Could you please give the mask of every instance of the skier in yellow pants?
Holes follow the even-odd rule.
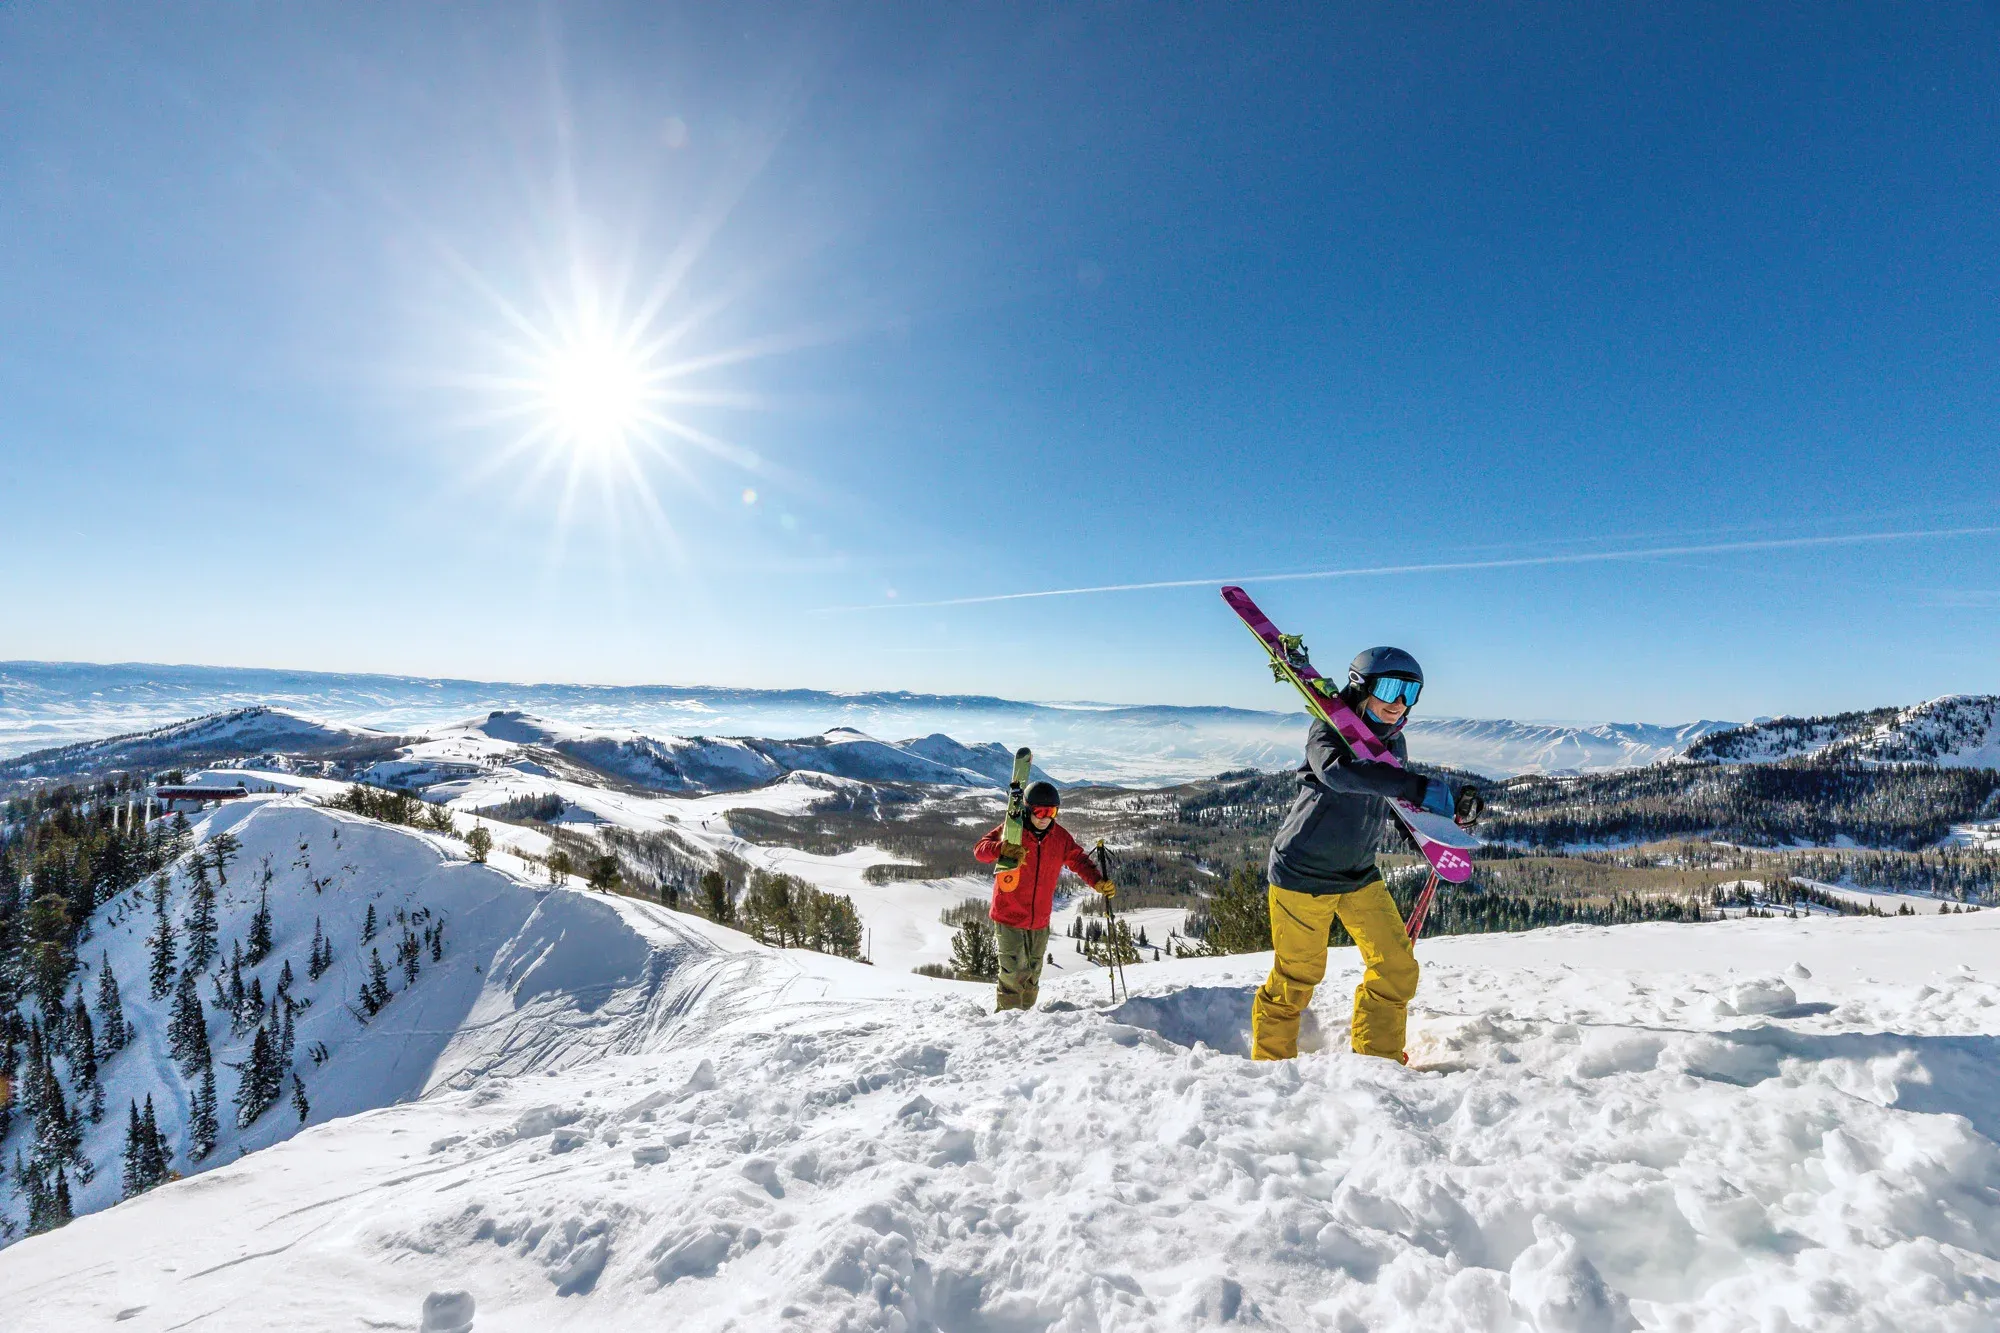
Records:
[[[1252,1015],[1253,1059],[1287,1059],[1296,1056],[1300,1017],[1326,973],[1330,924],[1337,918],[1358,944],[1366,971],[1354,994],[1352,1045],[1356,1052],[1401,1060],[1405,1048],[1406,1007],[1415,993],[1420,972],[1403,921],[1385,885],[1377,878],[1362,888],[1343,893],[1312,894],[1271,886],[1269,894],[1274,961],[1271,973],[1254,998]]]
[[[1326,723],[1315,720],[1309,733],[1298,793],[1271,851],[1268,876],[1274,963],[1252,1006],[1252,1057],[1263,1061],[1296,1057],[1300,1017],[1325,974],[1331,924],[1337,919],[1357,942],[1365,970],[1354,997],[1351,1045],[1356,1052],[1405,1061],[1406,1012],[1420,973],[1403,922],[1375,864],[1374,845],[1394,797],[1446,814],[1464,811],[1466,824],[1477,818],[1477,801],[1461,806],[1455,785],[1389,764],[1355,760]],[[1412,656],[1396,648],[1374,648],[1355,657],[1343,697],[1401,760],[1407,753],[1400,731],[1422,688],[1422,671]]]

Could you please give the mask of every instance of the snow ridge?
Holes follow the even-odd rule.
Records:
[[[680,795],[743,791],[765,786],[798,771],[865,781],[918,783],[947,786],[1003,787],[1011,773],[1012,751],[994,743],[967,745],[941,734],[894,742],[881,742],[853,728],[835,728],[821,736],[784,740],[755,737],[656,736],[550,722],[519,711],[496,711],[486,718],[448,730],[368,769],[364,779],[386,785],[417,787],[472,777],[506,766],[532,771],[538,755],[554,752],[613,779],[647,790]]]
[[[1943,767],[2000,768],[2000,695],[1947,695],[1908,707],[1879,709],[1808,718],[1782,718],[1708,736],[1686,750],[1687,760],[1743,763],[1805,758],[1873,764],[1928,764]]]

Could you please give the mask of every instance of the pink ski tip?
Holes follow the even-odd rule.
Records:
[[[1455,884],[1465,882],[1472,875],[1473,865],[1470,857],[1456,849],[1437,844],[1431,844],[1424,847],[1424,854],[1441,880]]]

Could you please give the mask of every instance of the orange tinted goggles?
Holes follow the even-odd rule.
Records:
[[[1058,813],[1059,807],[1050,805],[1044,806],[1033,806],[1028,810],[1031,816],[1037,818],[1052,818]]]

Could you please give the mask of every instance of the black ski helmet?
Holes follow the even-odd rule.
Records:
[[[1351,663],[1348,680],[1348,692],[1357,698],[1365,692],[1374,678],[1388,676],[1415,681],[1421,685],[1424,681],[1423,671],[1415,658],[1405,651],[1395,647],[1381,646],[1367,649],[1357,655]]]
[[[1029,785],[1025,792],[1024,805],[1030,808],[1041,806],[1060,807],[1060,797],[1055,785],[1045,780],[1038,780]]]

